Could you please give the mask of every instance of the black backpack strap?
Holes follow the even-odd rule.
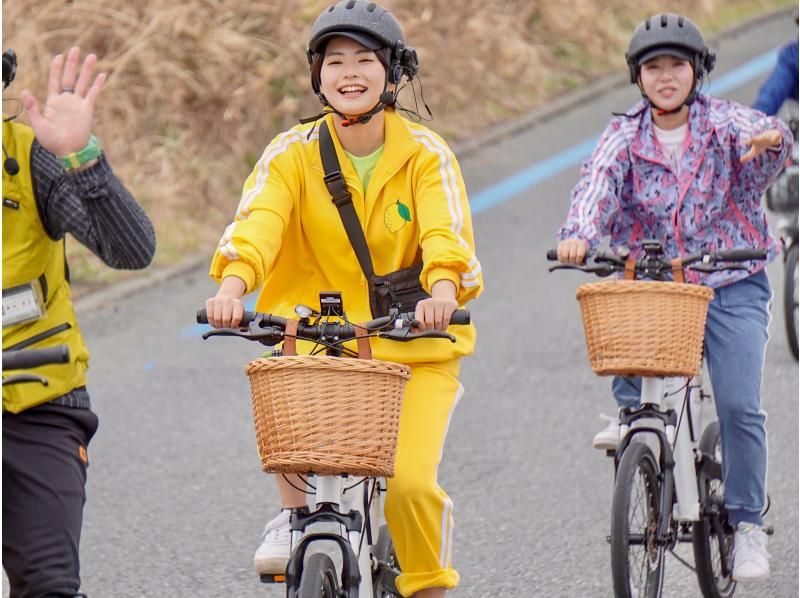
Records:
[[[367,279],[372,282],[375,275],[370,252],[357,214],[354,208],[351,195],[341,172],[341,168],[327,123],[323,122],[319,129],[319,141],[320,153],[325,174],[324,180],[334,204],[337,208],[349,240],[358,259],[360,265]]]

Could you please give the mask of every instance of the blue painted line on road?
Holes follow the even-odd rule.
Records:
[[[482,190],[470,198],[471,214],[478,214],[521,194],[548,179],[578,164],[591,154],[599,138],[599,134],[561,152],[545,160],[534,163],[520,171]],[[768,71],[776,62],[777,50],[772,50],[736,68],[719,78],[710,82],[707,92],[713,95],[719,95],[744,84]],[[182,337],[198,337],[211,327],[205,325],[194,325],[183,330]],[[255,298],[246,303],[246,310],[254,310]]]
[[[542,161],[537,162],[482,190],[470,198],[471,214],[478,214],[519,195],[546,180],[578,164],[591,154],[599,138],[599,134]],[[707,91],[713,95],[720,95],[753,79],[769,70],[776,61],[777,51],[772,50],[740,66],[716,80],[711,81]]]

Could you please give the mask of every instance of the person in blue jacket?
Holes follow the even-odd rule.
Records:
[[[782,47],[779,53],[777,64],[766,81],[762,85],[759,90],[756,102],[753,104],[753,108],[761,111],[768,115],[776,115],[787,98],[798,102],[798,40],[794,40]]]

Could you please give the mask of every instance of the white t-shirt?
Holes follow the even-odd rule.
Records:
[[[668,163],[671,167],[676,175],[678,175],[683,148],[686,137],[688,133],[688,123],[674,129],[664,130],[654,125],[655,134],[661,146]]]

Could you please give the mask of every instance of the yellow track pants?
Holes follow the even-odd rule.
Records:
[[[448,362],[432,364],[412,364],[411,378],[406,385],[400,419],[394,478],[387,480],[385,516],[391,534],[402,573],[397,580],[397,587],[402,596],[411,596],[419,590],[436,587],[454,588],[458,584],[459,575],[452,567],[452,546],[453,526],[452,501],[438,484],[437,477],[443,447],[451,416],[464,390],[457,378],[460,359]]]

